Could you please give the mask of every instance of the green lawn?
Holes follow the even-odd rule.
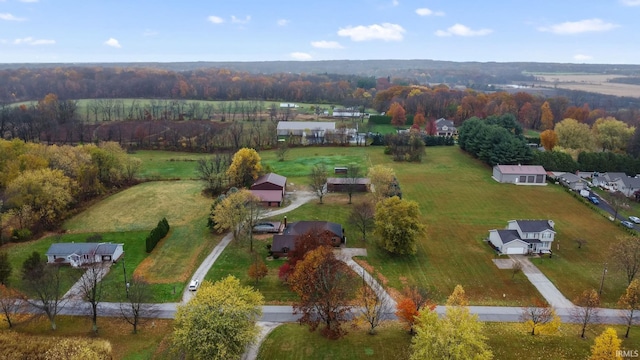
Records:
[[[335,166],[345,166],[351,163],[359,164],[364,172],[372,165],[369,159],[369,147],[299,147],[290,149],[286,156],[285,161],[280,162],[277,159],[275,151],[266,151],[260,152],[263,166],[269,165],[275,173],[286,176],[288,183],[309,185],[309,175],[313,166],[317,164],[325,164],[329,171],[329,175],[331,178]]]
[[[397,133],[397,131],[398,127],[394,125],[388,124],[371,124],[371,129],[370,131],[374,133],[389,134],[393,134]],[[406,129],[411,128],[408,126],[402,126],[401,129]]]
[[[262,293],[266,302],[270,304],[289,303],[297,299],[297,295],[290,290],[289,286],[281,282],[278,276],[279,267],[287,261],[283,259],[267,260],[268,253],[265,245],[271,242],[271,236],[266,239],[260,240],[254,240],[254,255],[249,252],[249,247],[246,242],[239,244],[232,242],[223,252],[206,275],[205,279],[214,282],[222,279],[230,275],[232,275],[239,279],[243,285],[254,287]],[[248,270],[253,261],[253,257],[258,255],[267,266],[269,271],[268,275],[257,284],[248,275]]]
[[[201,154],[165,151],[155,151],[141,150],[129,155],[138,158],[142,160],[142,167],[139,176],[141,179],[162,180],[183,179],[181,180],[197,179],[196,166],[197,168],[197,160],[214,156],[211,154]]]
[[[397,360],[408,359],[410,355],[411,335],[394,321],[383,325],[377,335],[370,335],[363,329],[353,330],[344,338],[337,340],[328,340],[320,336],[318,332],[309,332],[306,326],[295,324],[285,324],[278,327],[270,333],[260,348],[258,359],[360,359],[392,359]],[[587,332],[587,340],[579,338],[579,326],[571,324],[563,324],[556,335],[529,336],[520,323],[484,323],[484,333],[488,338],[488,343],[496,359],[504,360],[535,359],[569,359],[581,360],[587,358],[594,338],[604,330],[604,326],[597,326]],[[640,328],[634,326],[628,339],[623,339],[622,349],[634,350],[640,348]],[[619,337],[623,338],[625,327],[615,326]]]

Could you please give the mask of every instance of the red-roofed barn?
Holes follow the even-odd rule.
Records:
[[[286,177],[273,173],[268,173],[258,178],[250,188],[251,193],[259,197],[265,206],[281,206],[284,197],[286,185]]]

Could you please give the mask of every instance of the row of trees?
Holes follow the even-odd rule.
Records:
[[[16,140],[9,141],[0,139],[0,195],[3,202],[1,207],[0,226],[3,242],[15,230],[25,229],[38,231],[42,229],[52,228],[65,217],[67,213],[76,204],[104,193],[114,187],[120,187],[134,182],[141,165],[141,160],[130,157],[117,143],[101,143],[97,145],[71,146],[50,146]]]
[[[624,153],[630,145],[631,140],[638,141],[634,137],[636,128],[612,117],[605,118],[598,118],[591,127],[587,124],[579,122],[572,118],[566,118],[556,124],[554,129],[545,130],[541,135],[541,144],[548,150],[552,150],[557,147],[576,154],[580,152],[607,151],[619,153]]]
[[[522,134],[522,128],[513,115],[508,114],[497,117],[490,117],[486,119],[482,119],[474,117],[466,120],[458,130],[459,134],[458,142],[461,149],[466,151],[475,157],[492,166],[499,164],[507,164],[528,163],[532,157],[532,150],[526,143]]]
[[[442,117],[454,120],[458,126],[468,118],[475,117],[482,118],[512,114],[523,127],[541,130],[552,129],[556,123],[566,118],[572,118],[581,123],[592,124],[599,118],[613,116],[629,124],[635,125],[640,118],[640,111],[636,106],[628,107],[629,102],[622,103],[613,101],[589,104],[585,102],[585,98],[576,97],[571,99],[563,96],[549,97],[538,96],[523,92],[513,94],[498,91],[490,93],[478,92],[472,90],[458,91],[442,85],[436,87],[418,86],[394,86],[377,92],[374,97],[373,106],[379,112],[393,110],[394,103],[400,104],[407,117],[411,115],[422,115],[427,119],[435,119]],[[401,120],[402,116],[397,116],[398,125],[405,125]],[[591,100],[603,100],[607,97],[601,96]]]

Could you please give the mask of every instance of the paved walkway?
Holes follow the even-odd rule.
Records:
[[[110,270],[111,266],[107,266],[107,264],[112,265],[109,263],[101,264],[101,266],[94,268],[90,268],[86,270],[80,278],[69,290],[63,297],[64,299],[75,300],[81,300],[84,298],[85,288],[91,284],[101,281],[103,277],[107,275]],[[97,279],[93,279],[93,275],[97,275]],[[92,274],[93,270],[96,273]]]
[[[261,321],[256,323],[256,325],[259,329],[259,333],[257,338],[255,342],[249,346],[243,355],[241,360],[253,360],[257,359],[258,352],[262,343],[269,333],[278,326],[282,324],[278,322],[263,322]]]
[[[557,310],[562,309],[572,309],[575,305],[564,296],[542,272],[524,255],[508,255],[512,260],[520,262],[522,265],[522,271],[529,280],[537,289],[547,302],[550,305]]]

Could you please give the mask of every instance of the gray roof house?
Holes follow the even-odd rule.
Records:
[[[546,185],[546,170],[540,165],[519,165],[496,165],[493,169],[493,179],[501,183],[510,183],[518,185],[539,185],[543,186]]]
[[[123,254],[123,244],[105,243],[53,243],[46,253],[48,263],[53,264],[69,264],[73,267],[79,267],[88,264],[99,262],[116,262]]]
[[[437,135],[440,136],[456,136],[458,133],[457,129],[454,125],[453,121],[444,119],[445,118],[440,118],[435,121],[435,123],[437,130]]]
[[[342,225],[336,223],[324,221],[300,221],[287,224],[285,220],[284,229],[281,234],[275,234],[273,238],[271,250],[274,254],[281,256],[287,256],[286,254],[295,248],[295,242],[298,236],[302,235],[311,231],[316,231],[325,234],[331,238],[332,245],[337,246],[346,243],[346,239]]]
[[[506,229],[499,229],[490,230],[488,239],[494,248],[502,254],[517,254],[540,253],[550,253],[552,244],[556,233],[554,229],[555,223],[551,220],[509,220]]]
[[[613,189],[622,192],[625,196],[630,197],[634,195],[634,192],[640,190],[640,179],[635,177],[630,177],[626,176],[618,178],[612,182],[613,186]]]
[[[558,176],[557,179],[565,186],[575,191],[579,191],[587,188],[585,181],[579,176],[572,173],[565,173]]]

